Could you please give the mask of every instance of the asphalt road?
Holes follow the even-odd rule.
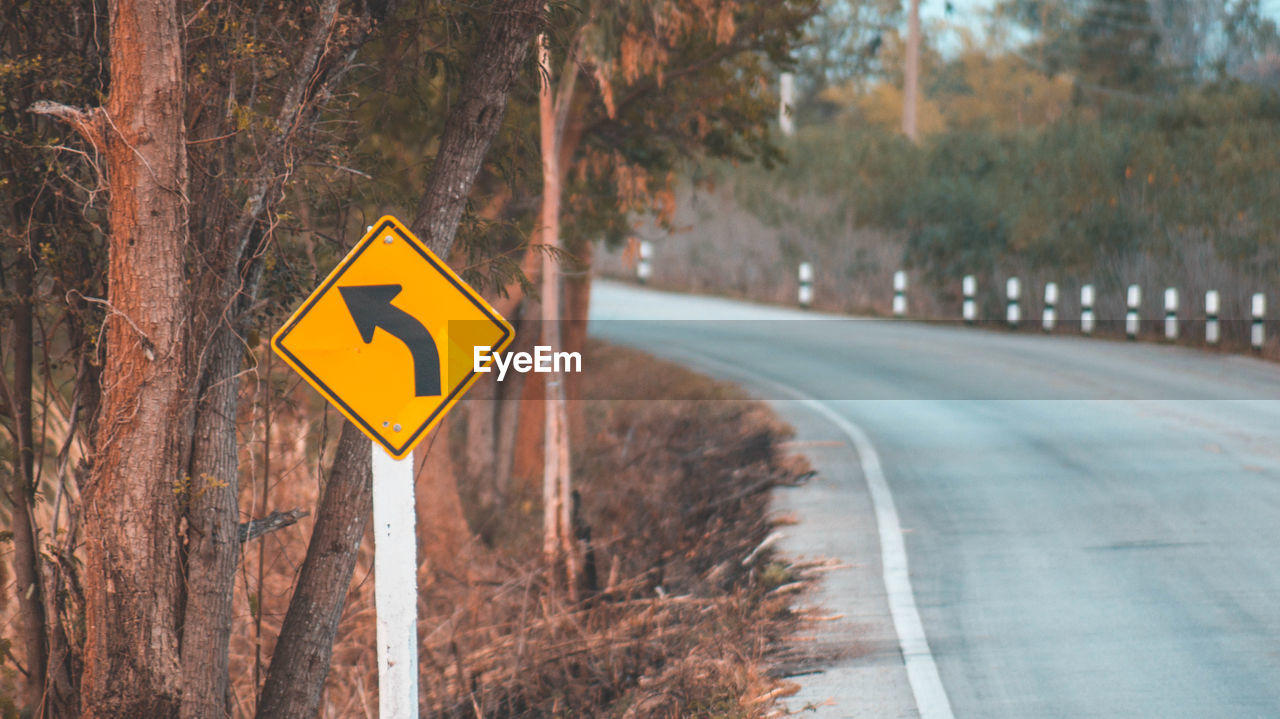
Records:
[[[670,294],[599,281],[592,292],[591,334],[640,348],[731,380],[770,402],[799,430],[794,447],[812,458],[821,476],[808,486],[779,493],[777,510],[797,517],[785,547],[796,555],[837,557],[849,567],[833,573],[817,600],[844,619],[827,625],[820,638],[841,654],[824,673],[805,678],[799,702],[821,705],[820,716],[1033,717],[1280,717],[1280,401],[1280,367],[1247,358],[1158,345],[829,316],[712,298]],[[925,636],[913,637],[912,612]],[[894,557],[894,542],[905,548],[905,559]]]

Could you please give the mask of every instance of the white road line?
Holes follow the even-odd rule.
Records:
[[[934,660],[916,604],[909,574],[908,563],[902,531],[893,498],[881,468],[879,456],[870,440],[862,429],[816,399],[806,397],[800,400],[803,404],[826,418],[845,433],[854,444],[872,500],[879,530],[884,581],[890,610],[906,667],[910,684],[921,719],[955,719]]]
[[[823,402],[795,388],[703,355],[681,351],[679,355],[691,362],[747,378],[751,383],[770,387],[781,395],[788,395],[829,421],[848,437],[858,456],[875,512],[881,546],[883,577],[890,611],[920,719],[954,719],[954,715],[930,648],[916,604],[909,573],[908,560],[902,531],[892,494],[882,470],[878,453],[870,439],[859,426],[839,414]]]

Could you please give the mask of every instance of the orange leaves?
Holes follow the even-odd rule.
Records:
[[[616,106],[614,100],[614,95],[613,86],[610,78],[602,65],[596,64],[593,69],[594,76],[600,89],[601,99],[605,107],[607,116],[611,119],[616,119]]]
[[[620,72],[626,83],[634,83],[643,76],[653,75],[661,87],[665,67],[671,59],[671,49],[694,37],[703,36],[717,45],[726,45],[734,39],[737,31],[735,15],[739,8],[738,0],[674,0],[656,4],[649,13],[639,12],[626,18],[618,33],[617,57],[611,62],[604,62],[604,58],[597,58],[601,63],[610,65],[610,70]]]
[[[666,53],[653,36],[647,36],[636,33],[628,32],[620,42],[618,64],[626,83],[634,83],[642,76],[654,70],[655,67],[666,60]]]
[[[641,165],[630,163],[619,151],[602,151],[585,147],[582,158],[573,166],[576,181],[588,184],[604,180],[613,182],[619,209],[623,212],[651,211],[657,215],[662,222],[672,222],[676,208],[676,198],[674,190],[677,178],[675,172],[669,170],[657,176]]]
[[[719,10],[715,25],[715,42],[720,45],[728,44],[732,40],[736,30],[736,26],[734,20],[734,12],[736,9],[736,3],[727,2],[722,4]]]

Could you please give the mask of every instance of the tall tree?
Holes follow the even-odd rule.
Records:
[[[908,15],[908,30],[904,69],[902,128],[904,134],[913,142],[918,141],[918,106],[920,98],[920,53],[921,47],[919,8],[920,0],[909,0],[910,4]]]
[[[539,36],[539,120],[543,192],[541,197],[538,234],[547,251],[542,256],[541,299],[541,339],[544,345],[553,348],[562,346],[561,318],[561,284],[557,253],[560,249],[560,208],[563,177],[560,166],[564,125],[578,74],[576,48],[570,49],[564,68],[557,83],[546,36]],[[547,379],[544,405],[543,490],[544,530],[543,553],[549,564],[563,563],[570,596],[576,596],[577,568],[571,529],[572,502],[569,432],[564,372],[554,366],[552,376]]]
[[[560,232],[566,257],[577,258],[576,277],[566,284],[561,315],[566,350],[581,349],[589,297],[589,272],[580,271],[594,241],[618,242],[631,235],[634,213],[650,212],[668,224],[674,212],[674,188],[682,163],[705,156],[772,162],[778,155],[768,133],[778,98],[758,78],[776,75],[776,68],[790,65],[790,50],[817,3],[801,0],[766,5],[722,0],[709,3],[688,1],[668,4],[662,16],[653,14],[647,2],[591,4],[552,36],[550,68],[562,67],[554,105],[559,131],[557,161],[561,193]],[[515,472],[528,481],[543,474],[547,433],[545,412],[521,412],[515,451]],[[523,400],[542,401],[547,395],[542,375],[524,378]],[[567,399],[576,399],[576,378],[571,375],[565,379]]]
[[[106,109],[86,109],[46,101],[31,109],[60,118],[78,131],[91,152],[102,152],[112,190],[107,204],[110,233],[109,289],[100,304],[106,318],[105,395],[95,435],[99,448],[83,490],[89,538],[85,566],[87,604],[83,712],[91,716],[210,716],[225,713],[231,586],[239,556],[236,409],[244,351],[285,191],[307,166],[338,167],[335,137],[316,133],[319,110],[342,110],[335,92],[369,33],[398,4],[325,1],[316,7],[245,8],[194,2],[182,18],[174,1],[109,2],[110,92]],[[508,2],[460,12],[481,20],[484,40],[450,112],[420,219],[431,225],[423,232],[447,251],[478,166],[501,122],[505,97],[541,13],[530,3]],[[349,576],[359,542],[327,543],[352,515],[362,528],[369,508],[359,500],[368,474],[358,448],[339,454],[319,520],[308,576]],[[309,584],[295,593],[295,604],[311,603],[321,617],[340,610],[346,584],[337,591]],[[276,704],[284,716],[319,695],[324,669],[290,677],[301,698]],[[322,621],[317,632],[304,621],[281,638],[281,645],[333,640],[332,630]]]
[[[372,510],[369,463],[370,444],[355,426],[344,422],[338,457],[327,483],[321,509],[267,677],[257,715],[264,718],[315,716],[340,614],[355,563],[355,554]],[[481,41],[476,46],[457,99],[447,119],[437,155],[426,183],[427,187],[411,229],[443,257],[449,254],[464,207],[488,149],[502,124],[508,93],[525,57],[527,47],[541,20],[541,0],[503,0],[490,8],[490,18]]]
[[[1164,75],[1159,60],[1160,35],[1152,19],[1148,0],[1094,0],[1085,14],[1078,30],[1078,57],[1077,64],[1082,80],[1104,89],[1143,93],[1164,89]]]
[[[75,520],[79,497],[76,487],[80,453],[88,443],[86,431],[96,413],[98,366],[90,349],[103,308],[83,298],[102,296],[102,239],[92,223],[102,221],[95,212],[84,218],[84,194],[101,188],[97,166],[82,161],[93,148],[64,139],[60,122],[26,112],[32,102],[52,95],[78,106],[97,99],[104,90],[97,68],[105,59],[95,41],[105,36],[105,27],[95,32],[90,2],[4,5],[0,33],[0,200],[7,221],[0,225],[0,303],[8,310],[0,316],[5,356],[13,358],[0,375],[0,402],[7,416],[13,454],[4,489],[9,503],[13,540],[11,557],[19,615],[16,647],[25,662],[23,710],[35,715],[62,716],[78,707],[75,641],[79,620],[77,567],[70,554],[79,541]],[[48,367],[70,367],[67,397],[49,390]],[[51,462],[47,442],[53,427],[66,430],[57,439],[60,450]],[[84,28],[80,33],[64,31],[67,24]]]
[[[164,0],[120,0],[109,5],[111,84],[105,109],[65,114],[105,158],[111,193],[107,216],[110,239],[102,410],[97,429],[98,453],[84,489],[86,630],[81,710],[85,717],[166,716],[175,715],[181,690],[178,674],[180,593],[177,482],[189,441],[183,432],[189,412],[184,391],[190,379],[189,338],[185,325],[189,300],[182,260],[188,248],[188,190],[182,50],[176,3]]]

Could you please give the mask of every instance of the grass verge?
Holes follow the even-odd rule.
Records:
[[[793,691],[784,678],[789,657],[785,640],[803,621],[792,609],[801,573],[767,547],[774,526],[767,511],[771,488],[796,482],[804,468],[785,458],[778,445],[790,432],[761,404],[746,400],[732,388],[634,351],[593,343],[584,362],[585,432],[576,438],[575,479],[583,522],[592,532],[587,557],[598,577],[599,591],[574,604],[550,584],[528,541],[492,547],[471,564],[466,581],[435,583],[425,591],[422,703],[433,714],[449,717],[763,717],[778,714],[777,700]],[[651,400],[591,399],[612,396],[653,396]]]

